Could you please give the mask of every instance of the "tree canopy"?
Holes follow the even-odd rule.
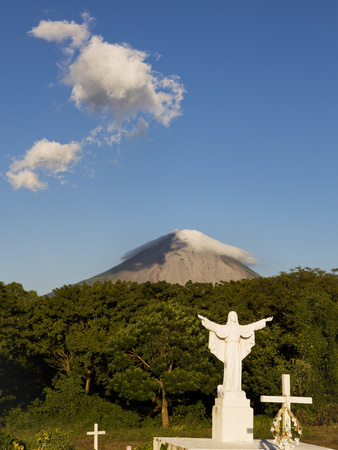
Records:
[[[218,374],[211,359],[204,333],[200,326],[194,310],[173,301],[156,303],[144,308],[126,327],[120,328],[110,342],[108,353],[112,375],[111,380],[111,385],[113,389],[125,398],[143,401],[152,399],[156,410],[158,406],[157,397],[161,398],[162,423],[165,428],[169,423],[168,403],[169,396],[180,395],[189,392],[213,393],[212,380],[216,386],[218,379]]]
[[[273,277],[218,284],[188,283],[184,286],[164,282],[139,284],[123,282],[63,287],[54,291],[52,297],[39,297],[35,291],[25,291],[19,283],[0,284],[0,409],[5,410],[17,405],[25,406],[35,398],[44,399],[45,388],[52,389],[53,383],[65,376],[72,377],[88,395],[98,395],[107,401],[150,417],[161,412],[164,426],[175,407],[203,402],[209,412],[223,371],[222,364],[207,350],[208,334],[197,319],[198,313],[218,323],[226,323],[228,311],[235,310],[242,325],[265,317],[274,316],[272,324],[256,333],[256,343],[251,352],[243,361],[243,387],[257,412],[272,412],[273,405],[259,403],[260,395],[279,395],[282,373],[290,373],[292,394],[315,398],[310,412],[314,415],[323,407],[337,402],[338,371],[337,363],[338,275],[317,269],[297,268]]]

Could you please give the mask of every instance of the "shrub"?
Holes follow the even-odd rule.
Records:
[[[140,446],[135,447],[135,450],[153,450],[153,443],[151,442],[149,442],[145,444]],[[163,443],[161,446],[162,447]]]
[[[70,423],[84,427],[90,427],[99,422],[100,426],[107,427],[113,425],[117,428],[127,428],[140,426],[141,419],[137,413],[124,410],[118,405],[108,402],[96,395],[91,396],[86,393],[77,379],[69,377],[62,377],[55,383],[54,388],[49,388],[45,389],[45,401],[36,400],[24,411],[19,407],[11,409],[6,418],[6,422],[10,430],[21,429],[25,429],[48,426],[59,426],[68,427]]]
[[[70,443],[69,436],[69,432],[64,431],[59,428],[50,428],[41,431],[36,437],[35,448],[38,450],[75,450],[75,447]]]
[[[319,410],[316,416],[314,423],[314,425],[331,425],[337,423],[338,423],[338,404],[326,404],[328,405],[323,405]]]
[[[272,435],[271,428],[273,420],[273,417],[262,415],[255,415],[254,418],[254,438],[257,439],[272,439]]]
[[[171,422],[171,426],[184,425],[188,425],[192,427],[198,427],[196,428],[206,427],[211,425],[210,421],[211,420],[207,418],[206,409],[204,405],[200,400],[194,404],[188,405],[180,405],[174,408],[173,415]]]
[[[11,435],[4,432],[5,431],[0,431],[0,446],[1,450],[26,450],[26,444],[21,441],[17,439],[12,437]]]

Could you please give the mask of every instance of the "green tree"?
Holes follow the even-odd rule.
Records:
[[[0,282],[0,389],[2,393],[0,410],[5,410],[12,405],[30,401],[43,390],[43,360],[36,355],[32,349],[29,331],[27,325],[30,307],[38,297],[36,291],[25,291],[21,284],[15,282],[7,284]]]
[[[195,400],[203,401],[209,410],[214,398],[207,393],[214,392],[222,377],[222,364],[207,350],[208,334],[197,319],[199,313],[218,323],[226,323],[228,311],[236,310],[241,324],[250,323],[263,317],[275,316],[272,324],[256,334],[256,344],[249,355],[243,360],[243,388],[253,402],[256,412],[264,412],[271,406],[260,403],[258,396],[280,394],[281,373],[290,373],[292,395],[313,396],[312,414],[336,401],[338,381],[337,323],[338,319],[338,276],[335,271],[328,273],[318,269],[297,268],[273,277],[218,284],[188,282],[185,286],[163,282],[153,283],[109,282],[78,286],[66,286],[55,290],[52,298],[38,297],[35,291],[25,291],[19,283],[0,284],[0,412],[16,404],[24,405],[41,394],[44,387],[51,386],[56,373],[69,375],[78,382],[81,390],[102,395],[115,401],[118,392],[121,397],[120,402],[128,401],[133,406],[151,409],[149,403],[153,401],[154,408],[162,406],[168,417],[168,404],[172,407],[185,405],[194,406]],[[110,347],[109,370],[106,351]]]
[[[338,307],[337,309],[338,277],[316,269],[298,268],[274,277],[252,280],[238,297],[248,297],[248,310],[258,316],[267,314],[275,316],[272,326],[256,334],[256,344],[251,353],[244,361],[243,381],[250,398],[254,400],[256,411],[271,411],[271,405],[263,405],[259,403],[259,394],[278,395],[280,390],[280,377],[282,373],[291,373],[292,395],[312,396],[314,400],[312,407],[298,405],[294,407],[311,412],[317,410],[323,403],[334,402],[337,398],[337,359],[337,346],[335,342],[337,334]]]
[[[32,336],[32,344],[43,357],[45,361],[59,373],[64,373],[70,375],[79,374],[86,380],[85,389],[89,392],[93,375],[104,354],[110,328],[110,315],[102,298],[98,294],[98,290],[103,291],[102,285],[95,287],[85,285],[81,286],[65,286],[54,291],[54,297],[41,299],[34,304],[30,319],[30,325]]]
[[[108,357],[112,374],[111,379],[111,387],[123,397],[130,400],[135,399],[140,401],[153,400],[157,405],[161,403],[162,424],[165,428],[169,423],[169,397],[174,394],[178,395],[188,392],[202,392],[209,394],[213,391],[221,377],[211,361],[210,353],[207,347],[207,337],[199,322],[195,311],[174,301],[167,303],[157,303],[144,308],[135,318],[133,322],[117,331],[109,346]]]
[[[114,284],[110,282],[101,283],[97,282],[93,286],[85,285],[66,285],[53,291],[53,296],[49,297],[39,298],[31,305],[28,325],[31,335],[31,345],[35,352],[39,353],[47,364],[59,374],[80,375],[85,379],[85,390],[89,393],[92,389],[94,380],[96,383],[96,388],[105,389],[108,372],[105,355],[105,350],[110,337],[118,327],[127,323],[135,313],[136,309],[150,302],[140,292],[140,286],[135,283],[118,282]]]

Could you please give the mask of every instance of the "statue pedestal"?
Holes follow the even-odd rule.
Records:
[[[250,400],[247,399],[244,391],[239,392],[225,392],[223,398],[216,398],[212,413],[212,439],[218,441],[222,442],[253,443],[253,410],[250,406]]]

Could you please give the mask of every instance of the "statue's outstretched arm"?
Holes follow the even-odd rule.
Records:
[[[265,319],[267,323],[268,322],[269,322],[273,320],[273,317],[269,317]]]
[[[207,328],[207,322],[209,322],[207,318],[198,314],[198,318],[202,321],[202,325],[206,328]]]

